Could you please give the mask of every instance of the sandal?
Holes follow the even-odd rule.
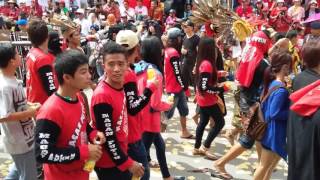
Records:
[[[158,162],[154,161],[150,161],[149,163],[149,167],[152,168],[160,168],[160,166]]]
[[[216,177],[224,180],[230,180],[234,178],[229,174],[226,172],[224,168],[220,168],[214,164],[213,167],[214,165],[214,170],[211,174],[212,177]]]

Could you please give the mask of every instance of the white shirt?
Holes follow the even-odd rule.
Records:
[[[147,7],[143,6],[139,7],[140,6],[136,6],[135,9],[135,13],[138,15],[142,15],[147,16],[148,15],[148,11]]]
[[[87,19],[83,18],[82,20],[78,19],[75,19],[74,22],[81,25],[81,35],[86,36],[89,34],[90,30],[91,23]]]
[[[127,11],[125,8],[121,8],[120,10],[121,16],[127,16],[127,19],[130,20],[135,20],[135,10],[134,9],[129,7]]]

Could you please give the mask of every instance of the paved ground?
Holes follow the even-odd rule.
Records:
[[[205,180],[218,179],[210,177],[210,172],[198,173],[190,172],[194,170],[212,167],[212,161],[207,160],[202,157],[192,155],[194,140],[188,140],[179,138],[180,126],[177,110],[173,118],[169,123],[166,133],[162,133],[166,143],[166,151],[167,159],[170,169],[171,175],[184,176],[189,180]],[[246,152],[226,166],[227,171],[236,179],[243,180],[252,179],[253,170],[257,164],[257,156],[254,149]],[[221,136],[217,137],[212,145],[211,152],[219,156],[221,156],[227,152],[230,147],[230,145],[226,139]],[[1,142],[0,140],[0,180],[8,173],[8,167],[12,162],[10,156],[7,154],[3,153]],[[287,169],[286,164],[282,159],[272,177],[273,180],[281,180],[286,179]],[[226,124],[225,129],[231,128],[231,121],[233,105],[233,101],[232,94],[225,94],[228,112],[226,118]],[[195,133],[196,125],[191,118],[194,113],[195,105],[191,102],[189,102],[190,112],[188,124],[189,129],[194,135]],[[161,174],[159,169],[152,169],[151,174],[151,180],[161,180]],[[152,158],[156,160],[155,152],[152,148],[151,153]],[[90,179],[96,179],[96,178],[93,172]],[[206,138],[206,132],[203,137]]]

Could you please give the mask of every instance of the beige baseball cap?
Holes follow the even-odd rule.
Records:
[[[138,35],[134,32],[130,30],[123,30],[119,31],[119,32],[116,37],[116,43],[123,46],[128,50],[132,49],[133,48],[138,45],[139,42]]]

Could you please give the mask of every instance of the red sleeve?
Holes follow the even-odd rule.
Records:
[[[213,70],[212,67],[211,63],[209,61],[205,60],[200,64],[199,70],[199,74],[200,73],[206,72],[211,74]]]
[[[162,85],[162,81],[163,79],[161,75],[159,74],[157,74],[157,78],[159,86],[156,90],[151,97],[150,103],[150,107],[151,105],[152,109],[154,109],[158,111],[166,111],[170,109],[171,107],[168,103],[161,101],[162,93],[163,89],[161,85]]]

